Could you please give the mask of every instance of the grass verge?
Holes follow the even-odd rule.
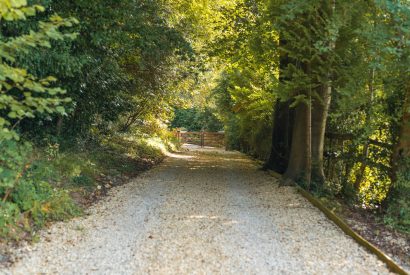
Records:
[[[60,150],[59,144],[49,144],[45,147],[37,148],[28,143],[16,142],[5,142],[0,148],[0,245],[26,240],[30,241],[34,239],[38,231],[50,222],[66,220],[83,213],[84,208],[106,193],[108,189],[123,184],[133,177],[159,163],[164,159],[166,151],[172,149],[172,144],[158,138],[134,137],[123,135],[104,139],[97,144],[91,144],[81,148],[77,146],[64,150]]]

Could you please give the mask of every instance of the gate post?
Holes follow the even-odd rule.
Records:
[[[180,130],[177,130],[177,140],[180,144],[181,142],[181,134]]]
[[[203,130],[201,132],[201,147],[203,148],[205,146],[204,141],[204,134],[205,134]]]

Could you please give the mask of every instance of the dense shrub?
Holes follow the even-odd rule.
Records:
[[[58,189],[55,180],[54,164],[45,160],[39,160],[31,145],[27,143],[20,143],[16,141],[3,141],[0,150],[0,197],[2,200],[2,207],[0,210],[0,238],[19,238],[22,232],[34,230],[42,226],[49,220],[63,220],[67,218],[80,213],[79,209],[64,190]]]

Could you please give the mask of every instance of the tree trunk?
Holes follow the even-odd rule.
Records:
[[[273,122],[272,143],[270,156],[268,160],[264,165],[264,169],[271,169],[281,174],[283,174],[286,170],[288,165],[292,138],[292,131],[294,110],[290,106],[290,100],[283,102],[278,99],[275,105],[273,116]],[[283,83],[286,79],[283,72],[287,68],[291,61],[286,53],[282,52],[279,61],[279,81]],[[284,47],[286,44],[286,40],[280,38],[279,47]]]
[[[274,112],[274,117],[272,139],[272,143],[270,156],[268,160],[264,165],[264,169],[271,169],[281,174],[283,174],[286,170],[288,165],[289,159],[290,148],[292,136],[293,114],[293,110],[290,106],[290,102],[282,102],[279,100],[277,100]]]
[[[285,180],[282,184],[286,184],[290,181],[298,182],[298,181],[306,179],[308,174],[309,176],[311,172],[308,161],[309,157],[308,158],[307,154],[309,150],[306,149],[310,146],[308,144],[307,133],[309,132],[308,128],[309,126],[307,122],[308,113],[310,107],[305,103],[299,103],[295,108],[294,122],[293,129],[291,147],[288,166],[286,171],[284,175]]]
[[[331,89],[330,85],[325,84],[320,86],[317,90],[317,94],[319,98],[314,99],[312,103],[312,180],[316,187],[321,188],[325,181],[325,175],[323,166],[324,162],[324,153],[325,133],[327,120],[331,99]]]
[[[406,93],[404,101],[404,104],[402,108],[403,112],[401,120],[400,128],[397,142],[396,143],[393,154],[393,159],[396,164],[402,159],[406,157],[410,157],[410,84],[406,88]]]
[[[330,106],[332,89],[331,84],[331,76],[329,72],[325,76],[326,80],[322,81],[316,89],[316,96],[312,103],[312,176],[312,180],[315,185],[316,189],[322,189],[325,182],[324,163],[324,155],[325,135],[328,115]],[[335,12],[336,6],[336,0],[334,0],[329,2],[325,1],[322,7],[326,13],[328,13],[330,17]],[[322,63],[320,64],[316,64],[316,66],[321,66],[326,65],[328,72],[331,67],[328,54],[321,55]],[[333,51],[336,47],[335,42],[330,42],[329,46]]]
[[[387,206],[392,200],[400,191],[396,183],[398,179],[398,174],[402,169],[402,165],[405,165],[404,160],[410,158],[410,83],[406,83],[405,90],[406,88],[404,102],[402,109],[402,114],[398,136],[397,140],[394,146],[391,161],[392,170],[391,175],[392,185],[386,198],[383,203],[383,206]]]

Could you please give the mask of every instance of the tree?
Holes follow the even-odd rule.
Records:
[[[8,37],[0,36],[0,140],[19,139],[15,129],[16,125],[25,118],[32,118],[39,113],[56,113],[65,114],[65,110],[62,104],[71,100],[60,96],[66,93],[61,88],[51,87],[51,84],[57,80],[52,76],[40,79],[29,73],[25,68],[20,68],[15,65],[19,54],[23,53],[27,53],[30,49],[38,47],[51,47],[50,41],[55,40],[74,39],[76,35],[69,33],[64,34],[58,30],[64,27],[69,27],[78,22],[74,19],[64,19],[56,15],[52,15],[47,22],[38,22],[38,32],[31,31],[27,34],[16,37]],[[4,21],[13,21],[24,20],[29,16],[35,16],[38,11],[44,11],[43,6],[27,6],[26,1],[9,0],[1,3],[0,8],[0,24]]]
[[[282,146],[279,158],[284,158],[289,162],[275,167],[281,172],[286,169],[285,177],[293,181],[305,180],[309,186],[312,177],[320,186],[324,181],[323,160],[324,136],[331,94],[330,81],[333,66],[332,53],[337,36],[338,18],[333,15],[335,4],[323,1],[281,2],[274,1],[271,5],[271,20],[278,30],[281,42],[279,46],[280,54],[280,78],[283,89],[287,91],[284,101],[291,99],[291,105],[294,109],[293,132],[279,143],[288,144],[291,140],[291,146]],[[279,114],[283,112],[288,113],[286,104],[282,102],[282,106],[278,104],[276,109],[278,113],[275,117],[284,117],[284,122],[276,121],[276,127],[289,124],[289,116]],[[278,150],[276,150],[278,139],[274,132],[273,136],[274,140],[270,163],[278,159]]]

